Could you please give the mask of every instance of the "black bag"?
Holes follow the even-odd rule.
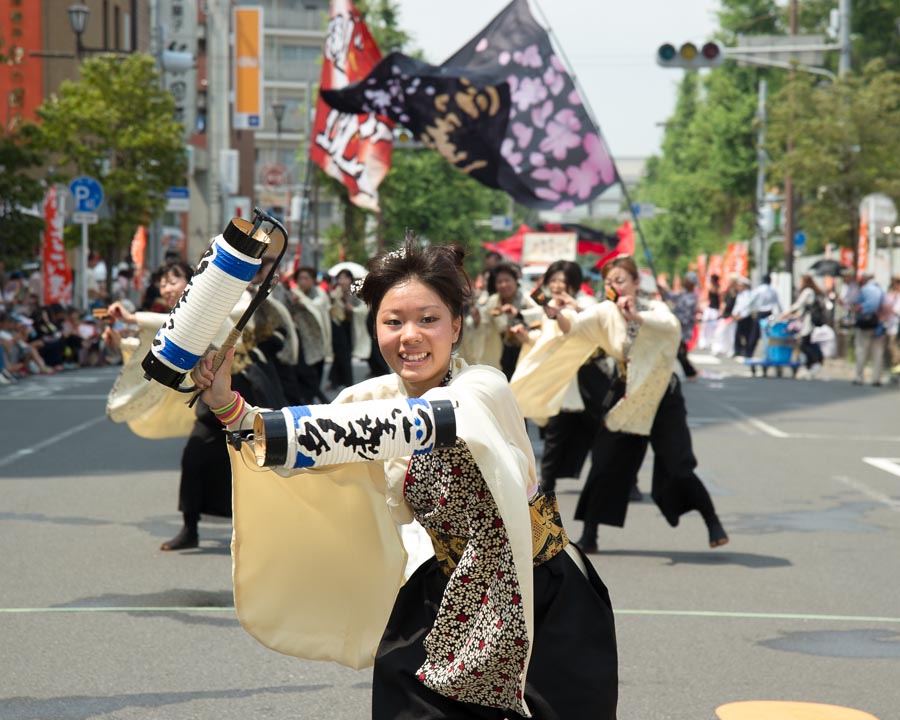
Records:
[[[877,328],[880,323],[877,312],[871,312],[867,313],[862,313],[856,316],[855,327],[858,329],[869,330],[873,330]]]
[[[824,303],[821,298],[817,296],[812,303],[810,311],[810,317],[813,327],[819,327],[825,325],[827,322],[826,313]]]

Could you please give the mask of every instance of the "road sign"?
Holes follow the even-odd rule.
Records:
[[[69,186],[74,202],[74,213],[95,213],[102,203],[104,195],[101,184],[95,179],[89,176],[82,176],[73,180]]]
[[[507,231],[512,229],[512,217],[508,215],[492,215],[490,223],[492,230],[499,231]]]
[[[795,232],[794,243],[795,248],[805,247],[807,238],[804,232],[800,231]]]
[[[168,212],[188,212],[190,209],[190,196],[188,187],[170,187],[166,192],[166,205],[165,210]]]
[[[282,187],[288,184],[288,170],[286,166],[279,162],[265,164],[261,169],[260,174],[263,184],[271,188],[278,187]]]
[[[96,224],[100,218],[97,213],[89,212],[75,212],[72,216],[73,223],[78,224]]]
[[[645,219],[651,219],[655,217],[656,211],[656,205],[651,203],[633,203],[632,208],[634,215],[637,217]]]

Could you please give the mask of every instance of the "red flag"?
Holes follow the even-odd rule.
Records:
[[[596,263],[595,268],[599,269],[609,261],[618,256],[623,255],[633,255],[635,250],[635,245],[634,230],[630,222],[626,220],[616,231],[618,242],[615,248],[605,255]]]
[[[346,114],[330,108],[319,95],[314,124],[313,142],[310,148],[311,158],[331,176],[341,181],[347,188],[351,202],[359,207],[374,211],[378,210],[378,186],[390,168],[393,143],[392,123],[374,114]],[[381,59],[381,54],[370,33],[351,0],[332,0],[330,18],[324,47],[320,89],[340,89],[365,77]]]
[[[72,304],[72,273],[67,261],[63,241],[63,230],[64,218],[59,209],[58,192],[56,186],[51,186],[47,191],[44,199],[43,208],[45,224],[42,253],[43,265],[43,304],[48,305],[53,303]]]

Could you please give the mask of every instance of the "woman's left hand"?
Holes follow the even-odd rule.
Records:
[[[623,295],[617,299],[617,306],[627,322],[633,322],[642,323],[642,319],[637,309],[635,298],[628,295]]]

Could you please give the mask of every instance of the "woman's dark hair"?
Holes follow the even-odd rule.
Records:
[[[496,293],[496,277],[500,274],[506,274],[512,276],[518,285],[520,276],[519,269],[513,264],[505,261],[497,264],[489,271],[487,282],[487,292],[491,295]]]
[[[342,268],[335,276],[335,281],[343,276],[347,276],[352,284],[355,278],[350,270],[346,268]]]
[[[636,264],[632,256],[623,255],[614,258],[605,263],[601,269],[601,274],[605,280],[609,272],[615,268],[622,268],[631,275],[634,280],[639,280],[639,272]]]
[[[579,291],[583,281],[583,274],[579,265],[573,261],[561,260],[557,260],[550,264],[543,277],[542,284],[547,285],[554,274],[558,272],[562,272],[564,276],[566,285],[572,296]]]
[[[161,279],[167,275],[172,274],[190,281],[195,271],[191,265],[185,261],[181,260],[173,260],[164,264],[161,269],[160,278]]]
[[[816,295],[821,295],[824,293],[822,291],[811,274],[806,273],[801,275],[801,279],[800,286],[801,290],[807,288],[812,288]]]
[[[418,280],[437,294],[450,311],[453,319],[462,317],[465,304],[470,300],[471,284],[462,263],[466,251],[458,245],[420,247],[414,237],[407,235],[404,246],[400,249],[374,257],[366,265],[369,271],[362,283],[358,295],[376,315],[384,297],[391,288],[410,280]],[[463,336],[461,330],[457,345]]]

